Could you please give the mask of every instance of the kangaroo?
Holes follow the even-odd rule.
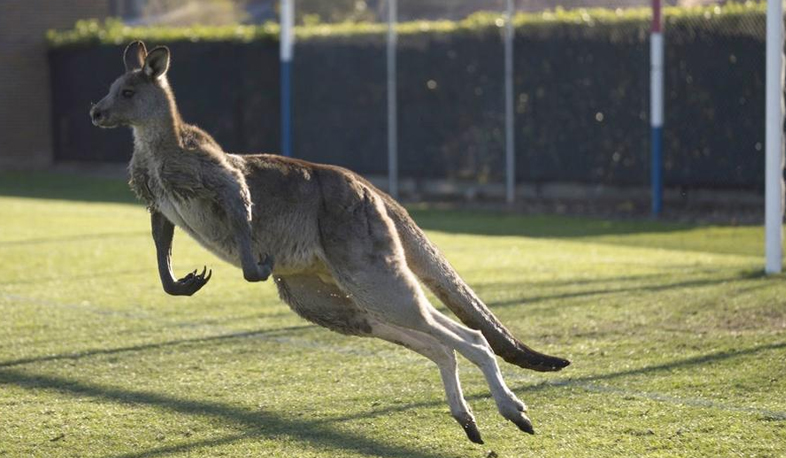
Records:
[[[103,128],[131,126],[135,148],[129,165],[130,187],[149,208],[160,279],[166,294],[192,296],[212,278],[206,266],[176,280],[170,264],[174,225],[178,226],[215,255],[242,269],[246,281],[264,281],[272,274],[281,299],[304,319],[346,335],[376,337],[408,348],[433,361],[439,368],[451,413],[473,443],[483,443],[473,415],[464,398],[458,377],[455,350],[481,369],[501,415],[527,433],[535,433],[524,403],[508,388],[502,377],[494,353],[511,364],[538,371],[558,371],[571,362],[532,350],[511,335],[423,233],[401,205],[360,176],[343,168],[266,154],[238,155],[225,153],[209,134],[182,121],[167,76],[171,52],[163,46],[147,51],[142,41],[129,44],[124,53],[125,72],[112,84],[108,94],[89,110],[93,124]],[[440,313],[427,300],[419,278],[466,326]]]

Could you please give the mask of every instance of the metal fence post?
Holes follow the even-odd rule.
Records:
[[[507,203],[512,204],[515,200],[515,138],[514,107],[513,54],[513,41],[514,37],[513,16],[514,11],[513,4],[513,0],[507,0],[505,19],[505,38],[504,42],[505,74],[505,134],[506,140],[505,144],[506,156],[506,197]]]
[[[388,0],[388,15],[387,19],[388,23],[387,40],[387,136],[389,193],[394,199],[398,199],[399,195],[398,170],[397,129],[396,61],[397,33],[396,29],[397,17],[397,0]]]
[[[291,64],[293,56],[294,34],[294,0],[282,0],[280,8],[280,45],[281,111],[281,146],[282,154],[288,157],[292,156],[292,125]]]
[[[653,16],[652,21],[650,59],[651,57],[651,89],[650,93],[651,123],[651,210],[653,216],[657,216],[661,213],[663,196],[662,161],[662,134],[664,111],[664,43],[662,28],[662,21],[661,0],[652,0],[652,10]]]

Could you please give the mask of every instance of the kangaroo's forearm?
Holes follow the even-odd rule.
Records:
[[[264,258],[258,261],[253,252],[252,245],[250,222],[245,224],[238,224],[235,230],[235,236],[239,255],[244,276],[247,281],[253,282],[266,280],[272,271],[273,265],[273,260],[269,253],[266,253]]]
[[[241,227],[236,229],[236,233],[235,237],[241,264],[244,270],[251,268],[256,265],[256,260],[252,250],[251,236],[249,227]]]
[[[206,275],[206,267],[200,275],[196,270],[182,279],[177,280],[173,273],[171,265],[171,259],[172,243],[174,232],[174,225],[160,213],[156,211],[151,211],[151,223],[153,239],[156,247],[158,270],[161,283],[165,292],[171,295],[184,295],[189,296],[193,294],[206,284],[212,275],[212,271]]]
[[[250,219],[251,215],[250,205],[242,200],[242,191],[237,195],[233,192],[228,192],[223,195],[219,195],[219,201],[226,214],[226,216],[230,222],[230,226],[234,236],[238,254],[244,273],[255,268],[256,262],[254,254],[252,250],[251,223]]]
[[[216,174],[217,184],[216,188],[221,190],[216,195],[218,202],[224,210],[234,236],[238,254],[245,280],[253,282],[266,280],[272,271],[272,259],[267,252],[264,259],[257,260],[257,255],[262,253],[254,253],[252,241],[252,204],[249,191],[241,175],[231,179],[229,175]]]
[[[168,292],[173,289],[176,282],[171,266],[171,250],[174,231],[174,225],[169,221],[160,213],[153,211],[151,214],[151,222],[153,239],[156,247],[158,270],[163,289]]]

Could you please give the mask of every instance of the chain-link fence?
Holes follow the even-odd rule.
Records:
[[[666,17],[666,128],[664,132],[664,167],[668,183],[683,186],[699,186],[733,188],[763,189],[764,161],[765,55],[766,16],[763,8],[757,8],[729,17],[724,17],[715,11],[706,11],[704,15],[685,18]]]
[[[647,187],[649,183],[650,154],[649,99],[649,20],[592,23],[597,12],[589,9],[584,23],[570,23],[544,31],[541,24],[517,24],[515,44],[516,180],[523,185],[543,185],[551,183]],[[684,2],[665,13],[666,61],[666,109],[664,137],[664,178],[666,186],[687,192],[696,188],[761,190],[763,172],[764,56],[765,17],[763,8],[751,6],[734,11],[707,9],[707,2]],[[399,161],[402,180],[413,180],[424,193],[430,180],[450,185],[486,185],[485,189],[498,195],[505,175],[503,41],[501,29],[472,34],[421,33],[400,35],[398,46]],[[309,132],[306,139],[296,133],[296,151],[305,157],[343,164],[373,175],[385,175],[385,80],[383,34],[372,40],[353,40],[337,46],[304,42],[298,45],[297,130]],[[399,21],[457,20],[481,11],[495,12],[501,21],[506,2],[485,0],[452,2],[399,2]],[[562,2],[568,8],[606,8],[625,18],[624,7],[647,7],[647,1],[582,1]],[[518,12],[540,11],[553,5],[535,1],[519,1],[514,3]],[[384,21],[384,1],[368,5],[374,20]]]

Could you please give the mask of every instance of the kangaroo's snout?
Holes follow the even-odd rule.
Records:
[[[105,117],[102,111],[97,106],[93,106],[90,110],[90,117],[94,125],[98,126],[100,121]]]
[[[89,114],[93,125],[98,127],[105,128],[109,128],[116,127],[117,123],[110,115],[110,111],[103,103],[99,102],[99,103],[91,107]]]

